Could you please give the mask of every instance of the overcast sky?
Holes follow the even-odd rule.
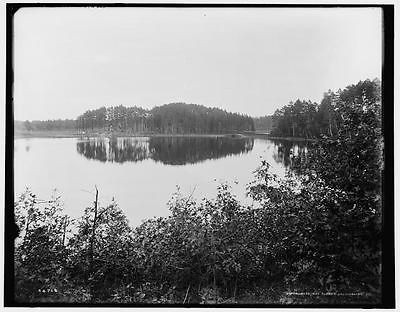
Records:
[[[117,105],[151,107],[172,102],[196,103],[212,107],[218,107],[255,116],[270,114],[290,101],[299,98],[319,102],[327,89],[335,90],[368,78],[381,77],[381,50],[382,34],[380,9],[364,8],[300,8],[126,8],[25,8],[18,11],[14,20],[14,74],[14,104],[15,120],[74,118],[88,109]]]

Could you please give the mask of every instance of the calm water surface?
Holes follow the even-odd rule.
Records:
[[[166,204],[179,185],[182,194],[187,195],[193,193],[195,199],[215,196],[217,187],[222,182],[228,182],[239,200],[250,203],[245,194],[245,185],[253,179],[252,173],[264,158],[272,165],[271,170],[279,175],[283,175],[290,163],[289,154],[304,150],[304,146],[286,141],[279,142],[256,138],[196,137],[136,137],[132,138],[106,139],[96,138],[84,140],[73,138],[40,138],[16,139],[14,151],[15,166],[14,171],[15,195],[17,196],[28,187],[42,199],[48,199],[56,189],[64,202],[65,212],[74,217],[81,216],[84,208],[94,201],[94,185],[98,186],[100,205],[107,205],[114,198],[127,216],[131,225],[136,226],[143,220],[155,216],[166,216],[169,212]]]

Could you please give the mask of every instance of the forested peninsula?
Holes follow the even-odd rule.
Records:
[[[156,134],[177,135],[184,134],[227,134],[231,133],[262,134],[274,137],[317,139],[324,135],[333,136],[338,132],[342,122],[341,112],[335,110],[336,103],[340,101],[347,101],[362,91],[364,97],[376,100],[374,93],[376,85],[380,85],[380,81],[376,79],[362,81],[352,86],[336,92],[329,90],[323,94],[323,98],[319,104],[308,100],[295,100],[275,111],[273,115],[267,115],[260,117],[252,117],[243,114],[233,113],[217,108],[211,108],[196,104],[172,103],[154,107],[148,110],[137,106],[127,107],[121,105],[117,106],[103,107],[93,110],[88,110],[75,119],[65,119],[38,121],[15,121],[15,133],[35,136],[35,134],[56,133],[75,135],[84,133],[89,134],[149,135]]]
[[[216,134],[229,133],[237,131],[254,131],[254,124],[253,119],[249,116],[241,114],[228,112],[218,108],[209,108],[202,105],[181,103],[171,103],[160,106],[157,106],[149,110],[135,106],[131,107],[119,106],[104,107],[94,110],[89,110],[78,116],[76,120],[62,120],[32,121],[18,122],[16,125],[18,131],[52,131],[73,130],[79,133],[119,133],[127,135],[132,134]]]

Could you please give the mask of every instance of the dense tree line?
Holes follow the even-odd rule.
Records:
[[[126,107],[121,105],[109,107],[102,107],[98,109],[86,111],[75,120],[58,120],[36,121],[16,121],[16,130],[21,131],[54,130],[67,130],[74,129],[78,131],[114,132],[145,133],[180,134],[200,134],[209,133],[213,134],[228,133],[235,131],[254,131],[254,123],[251,117],[241,114],[228,112],[224,110],[216,108],[209,108],[201,105],[181,103],[170,103],[147,110],[140,107]]]
[[[317,124],[317,104],[310,101],[303,101],[297,100],[276,111],[273,116],[274,126],[271,135],[293,137],[303,137],[307,138],[311,137],[315,137],[319,135],[319,130]]]
[[[235,113],[231,113],[217,108],[208,108],[204,106],[195,104],[174,103],[164,105],[155,107],[150,110],[146,110],[136,107],[127,107],[121,106],[105,108],[105,107],[95,110],[88,111],[78,117],[79,128],[83,130],[91,130],[99,128],[109,130],[137,132],[150,132],[168,134],[175,134],[192,133],[196,134],[207,133],[223,133],[235,131],[253,131],[254,127],[253,120],[248,116]]]
[[[273,124],[273,120],[272,116],[271,116],[265,115],[267,116],[257,117],[253,118],[254,122],[254,126],[256,131],[268,133],[272,130]]]
[[[15,121],[14,125],[16,131],[42,131],[65,130],[75,130],[77,125],[76,120],[72,119],[59,119],[55,120],[46,120],[42,121],[38,120],[28,121],[30,120],[22,121]]]
[[[322,136],[309,150],[306,157],[302,154],[293,157],[293,170],[284,180],[271,173],[267,162],[262,160],[246,190],[254,203],[250,206],[239,203],[226,184],[220,185],[216,198],[198,202],[177,192],[168,204],[171,212],[168,217],[149,219],[133,230],[115,201],[107,206],[98,206],[97,200],[84,211],[82,218],[74,221],[63,214],[57,198],[43,204],[28,190],[15,203],[16,222],[21,230],[15,250],[17,300],[28,302],[44,300],[89,302],[164,303],[230,303],[241,302],[246,294],[253,294],[253,300],[262,300],[267,303],[378,303],[381,299],[381,249],[382,199],[381,188],[383,143],[381,129],[381,112],[380,87],[374,83],[369,93],[354,85],[336,94],[335,112],[340,112],[340,123],[330,125],[333,132]],[[360,296],[322,296],[290,297],[285,291],[310,292],[360,293]],[[261,297],[257,292],[258,288],[269,289],[270,295]]]
[[[93,110],[89,110],[77,117],[77,126],[80,131],[89,131],[98,130],[109,131],[113,130],[118,131],[123,131],[144,132],[148,130],[149,126],[148,120],[150,116],[150,112],[142,108],[134,106],[132,107],[127,107],[121,105],[113,107],[103,107]]]
[[[201,105],[178,103],[174,103],[156,107],[151,111],[152,117],[150,122],[152,125],[156,132],[167,133],[223,133],[235,131],[254,131],[254,124],[251,117],[235,113],[228,112],[217,108],[208,108]]]
[[[375,93],[380,90],[380,81],[377,79],[361,81],[355,85],[351,85],[342,90],[335,92],[330,90],[326,92],[320,104],[298,100],[287,105],[280,109],[276,110],[273,116],[273,124],[272,135],[286,137],[318,138],[323,135],[327,135],[331,137],[337,134],[344,122],[343,117],[344,113],[343,108],[339,104],[344,102],[351,106],[356,94],[370,100],[377,100]]]

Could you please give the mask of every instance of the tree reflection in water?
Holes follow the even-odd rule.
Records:
[[[118,138],[112,139],[95,138],[78,142],[77,149],[78,153],[89,159],[93,159],[105,162],[113,162],[122,163],[126,161],[140,161],[149,158],[148,142],[143,138]]]
[[[276,147],[276,152],[272,155],[275,161],[284,164],[285,168],[292,169],[296,169],[298,162],[302,163],[307,160],[307,152],[311,146],[311,143],[304,141],[274,140],[274,144]]]
[[[171,165],[183,165],[189,163],[195,163],[210,159],[214,159],[237,154],[246,153],[252,150],[254,145],[254,138],[207,137],[141,137],[139,138],[116,138],[112,139],[96,138],[77,142],[77,149],[78,153],[90,159],[95,159],[104,162],[114,162],[121,163],[129,161],[135,162],[150,158],[156,161]]]

